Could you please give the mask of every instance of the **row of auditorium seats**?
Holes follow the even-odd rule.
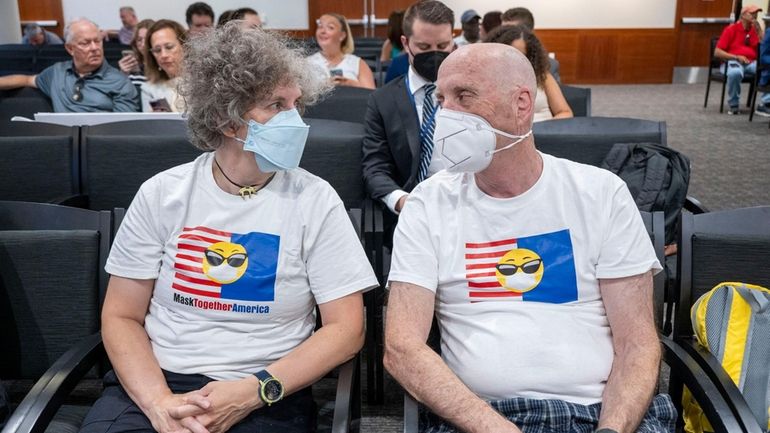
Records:
[[[71,56],[67,52],[64,45],[51,45],[38,47],[22,44],[5,44],[0,46],[0,76],[15,74],[36,74],[41,72],[46,68],[58,62],[71,60]],[[121,44],[109,43],[104,43],[104,55],[108,63],[116,67],[118,62],[122,56],[121,52],[130,48]]]
[[[368,100],[373,90],[350,87],[338,87],[326,98],[317,104],[306,109],[305,116],[312,118],[337,120],[364,124]],[[35,113],[52,112],[51,101],[40,90],[29,88],[22,88],[13,90],[0,91],[0,135],[3,135],[7,128],[13,128],[10,119],[16,115],[32,119]],[[565,85],[561,85],[562,92],[571,108],[575,117],[586,117],[591,116],[591,89]]]

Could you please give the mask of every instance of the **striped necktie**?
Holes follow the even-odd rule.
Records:
[[[422,109],[422,122],[420,130],[420,161],[418,175],[418,182],[425,180],[428,176],[428,169],[430,165],[434,146],[433,138],[435,126],[435,121],[436,105],[433,100],[432,95],[435,89],[435,84],[429,83],[422,87],[425,92]]]

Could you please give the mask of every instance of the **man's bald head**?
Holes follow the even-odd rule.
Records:
[[[483,80],[492,84],[502,92],[507,93],[514,90],[518,87],[524,87],[535,93],[537,86],[534,71],[528,59],[515,48],[502,44],[470,44],[459,48],[444,61],[439,71],[439,77],[442,70],[455,68],[464,70],[470,80]]]
[[[461,47],[448,56],[439,69],[437,84],[439,95],[445,107],[454,110],[469,112],[483,117],[495,127],[511,133],[521,133],[529,130],[537,87],[535,75],[529,60],[516,49],[506,44],[472,44]]]

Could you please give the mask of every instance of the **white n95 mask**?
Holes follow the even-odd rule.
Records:
[[[442,108],[437,114],[434,136],[434,145],[440,156],[447,171],[452,172],[466,172],[477,173],[488,167],[495,153],[508,149],[519,143],[532,134],[531,128],[526,134],[519,136],[510,134],[494,128],[482,117],[468,113],[460,112]],[[511,143],[495,151],[497,134],[516,140]]]

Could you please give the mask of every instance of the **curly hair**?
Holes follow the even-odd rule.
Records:
[[[526,47],[526,56],[532,65],[536,78],[538,87],[543,88],[548,73],[550,69],[550,64],[547,52],[537,37],[524,25],[517,25],[515,26],[502,26],[495,29],[488,34],[484,42],[493,43],[501,43],[507,45],[512,45],[514,41],[523,39]]]
[[[153,34],[163,29],[171,29],[175,34],[180,44],[180,49],[184,49],[184,45],[187,39],[187,32],[181,25],[175,21],[166,19],[162,19],[155,22],[148,30],[145,39],[145,50],[148,54],[144,60],[144,69],[145,75],[150,82],[163,82],[169,80],[170,78],[166,71],[161,69],[155,57],[152,52],[152,38]]]
[[[261,29],[244,29],[236,22],[230,22],[221,27],[193,38],[186,44],[182,76],[179,92],[185,102],[191,142],[198,148],[204,150],[215,150],[224,143],[223,130],[236,129],[247,123],[242,117],[256,105],[270,97],[278,87],[297,84],[302,92],[299,102],[299,108],[311,105],[331,90],[332,86],[325,77],[319,76],[308,64],[303,51],[290,44],[288,37]]]

